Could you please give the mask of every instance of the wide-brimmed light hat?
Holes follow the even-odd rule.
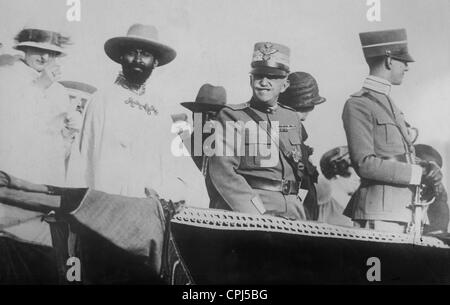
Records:
[[[176,56],[176,51],[170,47],[159,42],[157,29],[152,25],[134,24],[129,29],[126,36],[115,37],[106,41],[104,47],[106,53],[114,62],[120,63],[120,58],[123,54],[124,48],[137,47],[145,49],[152,53],[158,61],[158,66],[162,66],[172,61]]]
[[[32,27],[27,27],[20,31],[18,35],[15,37],[16,45],[12,48],[16,49],[21,50],[25,47],[31,47],[50,51],[55,52],[62,56],[66,55],[66,54],[63,48],[64,45],[69,44],[69,38],[58,32],[53,31],[49,30]]]

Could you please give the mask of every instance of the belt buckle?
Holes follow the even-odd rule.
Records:
[[[285,195],[289,195],[290,193],[290,181],[288,180],[282,179],[282,193]]]

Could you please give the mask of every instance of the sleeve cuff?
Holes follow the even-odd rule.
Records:
[[[264,214],[266,212],[266,208],[265,210],[264,205],[260,198],[257,196],[256,196],[252,198],[251,201],[260,214]]]
[[[421,181],[422,173],[422,167],[418,165],[412,165],[412,172],[410,182],[411,185],[419,185]]]

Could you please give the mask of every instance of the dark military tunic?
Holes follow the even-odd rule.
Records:
[[[283,143],[290,155],[291,161],[275,146],[275,151],[278,158],[273,166],[263,166],[261,162],[270,158],[262,156],[256,148],[263,140],[268,146],[273,145],[265,132],[261,127],[258,132],[266,136],[251,137],[246,132],[244,137],[245,154],[228,156],[229,155],[219,156],[215,155],[210,158],[208,174],[206,178],[207,188],[211,199],[210,207],[254,214],[266,214],[279,216],[291,219],[306,219],[303,203],[297,195],[292,193],[287,194],[280,190],[269,190],[261,188],[252,187],[257,181],[267,184],[277,185],[283,180],[295,181],[302,178],[302,174],[292,160],[301,161],[302,127],[300,119],[291,108],[279,104],[274,108],[260,108],[257,101],[252,101],[243,104],[227,106],[218,113],[217,120],[225,130],[226,122],[240,122],[247,123],[254,120],[245,112],[245,108],[251,107],[267,124],[279,124],[279,141]],[[223,146],[227,146],[227,137],[223,136]]]

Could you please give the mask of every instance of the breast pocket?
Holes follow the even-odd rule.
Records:
[[[288,130],[288,136],[290,144],[294,146],[302,144],[301,143],[301,138],[299,133],[297,129],[292,129]]]
[[[397,126],[391,119],[387,118],[377,118],[377,124],[375,127],[375,140],[377,143],[388,144],[388,145],[401,144],[403,143],[402,136]]]
[[[245,154],[242,158],[243,162],[242,162],[244,167],[252,168],[256,168],[261,167],[261,160],[265,159],[270,158],[271,148],[271,143],[267,141],[260,142],[256,141],[250,141],[245,143]]]
[[[287,150],[291,153],[294,160],[296,162],[300,161],[302,159],[301,144],[302,144],[301,137],[298,131],[299,130],[289,130],[287,135],[288,139],[288,141],[284,141]],[[286,145],[286,142],[288,142],[288,145]]]

